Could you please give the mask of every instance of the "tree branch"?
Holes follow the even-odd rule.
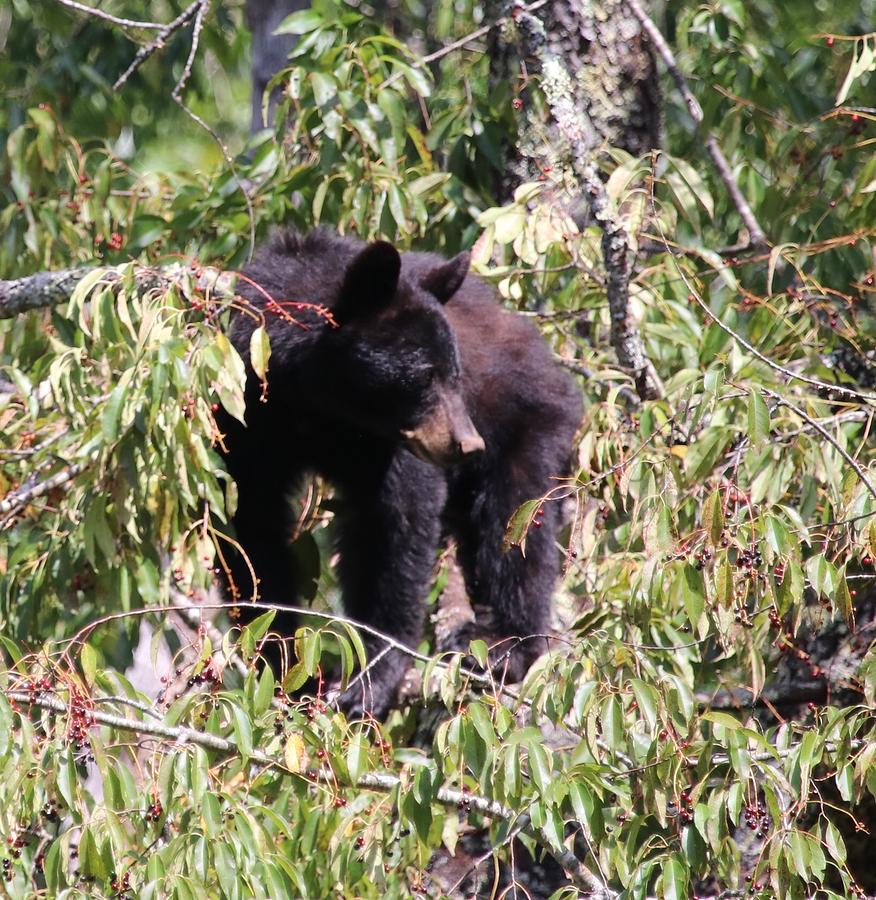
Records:
[[[554,121],[570,147],[572,168],[582,186],[592,214],[602,229],[602,253],[607,275],[606,288],[611,324],[611,342],[621,366],[632,371],[640,399],[653,399],[663,396],[664,388],[655,368],[646,355],[640,333],[629,312],[629,283],[631,275],[629,236],[619,217],[613,211],[604,185],[595,164],[593,150],[597,143],[594,129],[588,118],[574,105],[571,79],[562,62],[548,49],[543,22],[518,5],[512,13],[522,39],[523,51],[538,60],[542,73],[542,87]]]
[[[56,271],[45,271],[11,280],[0,280],[0,319],[13,317],[29,310],[56,305],[68,299],[76,285],[91,269],[87,268],[75,268]]]
[[[71,481],[85,469],[85,464],[73,464],[63,469],[46,479],[31,486],[23,488],[6,496],[0,503],[0,515],[4,516],[15,512],[33,501],[57,488],[61,487]]]
[[[641,24],[674,80],[687,106],[690,115],[698,127],[703,125],[704,117],[702,108],[692,93],[685,77],[680,70],[672,52],[660,31],[641,6],[638,0],[626,0],[628,7]],[[754,249],[769,246],[766,237],[751,208],[734,179],[729,164],[713,134],[706,133],[706,149],[749,233],[750,244]]]
[[[10,280],[0,280],[0,319],[11,318],[26,311],[53,306],[68,301],[76,286],[85,276],[99,268],[104,268],[106,281],[117,282],[122,276],[121,267],[83,267],[52,271],[44,271]],[[150,267],[135,265],[135,278],[143,290],[169,283],[191,269],[179,263],[164,266]],[[198,286],[224,289],[223,271],[210,267],[204,267],[198,277]]]
[[[124,85],[127,81],[139,68],[142,64],[158,50],[163,48],[168,38],[185,25],[193,17],[203,4],[203,0],[196,0],[174,20],[161,28],[153,41],[140,48],[129,66],[113,85],[113,89],[117,90]]]
[[[60,4],[69,8],[85,13],[90,16],[102,19],[116,25],[127,28],[131,28],[160,30],[166,27],[161,23],[126,19],[114,16],[100,9],[88,6],[73,0],[55,0]]]
[[[545,830],[533,826],[528,816],[519,817],[515,811],[487,797],[442,787],[436,793],[435,797],[438,802],[450,807],[469,806],[480,814],[492,819],[509,820],[518,819],[519,829],[528,832],[566,871],[574,884],[595,900],[614,900],[616,893],[610,890],[567,848],[554,846]],[[96,710],[89,710],[88,715],[93,722],[137,734],[145,734],[168,739],[176,743],[187,742],[230,755],[243,756],[235,741],[184,726],[169,726],[156,722],[135,720]],[[71,706],[56,697],[24,691],[6,690],[5,695],[9,701],[27,706],[34,706],[67,716],[71,714]],[[358,777],[353,787],[390,793],[401,784],[401,777],[379,773],[365,773]],[[284,761],[253,749],[247,756],[253,762],[290,772]],[[325,773],[325,780],[335,784],[335,776]]]

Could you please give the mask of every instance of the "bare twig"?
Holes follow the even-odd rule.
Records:
[[[719,328],[729,335],[743,347],[775,371],[779,372],[789,379],[805,383],[836,395],[852,398],[870,403],[876,403],[876,395],[857,391],[839,384],[825,382],[796,372],[772,360],[739,334],[732,329],[712,311],[699,294],[681,269],[677,266],[677,270],[688,288],[689,294],[699,306]]]
[[[594,159],[594,149],[597,143],[594,126],[573,101],[574,94],[569,74],[562,62],[548,49],[543,23],[518,5],[514,14],[525,52],[539,61],[543,77],[542,85],[553,119],[570,148],[572,167],[581,184],[593,215],[602,228],[602,254],[607,276],[606,289],[611,321],[611,341],[621,366],[632,371],[641,399],[653,399],[663,396],[664,388],[655,368],[646,355],[641,336],[629,312],[629,283],[631,275],[631,253],[629,236],[620,218],[614,212]]]
[[[183,72],[172,92],[171,97],[189,118],[210,135],[219,148],[228,167],[242,193],[247,210],[249,226],[249,258],[251,259],[255,250],[255,211],[246,183],[239,173],[233,157],[228,148],[214,128],[183,102],[182,93],[190,77],[194,61],[198,52],[200,37],[204,19],[210,8],[210,0],[198,0],[193,27],[191,46]]]
[[[191,627],[199,630],[203,629],[204,634],[209,638],[214,647],[223,649],[223,634],[214,624],[203,617],[200,611],[201,607],[177,605],[175,609],[184,621]],[[225,656],[224,648],[222,652],[224,662],[231,665],[240,676],[244,677],[249,673],[250,669],[237,652],[232,652]]]
[[[163,26],[152,42],[140,48],[129,66],[113,85],[113,89],[117,90],[125,84],[131,76],[139,69],[141,65],[157,51],[163,48],[168,38],[190,21],[202,5],[204,0],[194,0],[178,17],[168,24]]]
[[[693,95],[685,77],[680,70],[672,52],[660,31],[641,6],[638,0],[626,0],[628,6],[648,35],[653,45],[659,53],[682,95],[691,117],[698,126],[702,126],[704,115],[701,106]],[[752,210],[733,177],[729,164],[713,134],[707,133],[705,142],[707,151],[748,231],[751,247],[763,247],[768,245],[767,239]]]
[[[182,73],[172,92],[172,99],[181,105],[181,95],[191,75],[192,67],[197,54],[203,22],[210,5],[209,0],[202,0],[198,6],[194,20],[190,50]]]
[[[775,371],[779,372],[789,379],[799,381],[835,395],[851,398],[872,404],[876,403],[876,395],[855,390],[836,383],[829,383],[796,372],[776,362],[760,351],[752,344],[726,324],[706,303],[689,277],[678,263],[670,248],[670,243],[661,225],[651,200],[655,223],[660,233],[660,238],[663,242],[681,280],[687,288],[689,296],[717,326],[747,350]]]
[[[412,68],[424,68],[428,65],[473,42],[485,36],[492,30],[505,24],[509,17],[503,16],[492,22],[478,28],[466,35],[411,63]],[[536,0],[536,2],[524,5],[523,9],[528,12],[534,11],[546,5],[551,0]],[[385,79],[379,87],[381,90],[399,80],[402,76],[402,71],[397,72]]]
[[[164,24],[155,22],[132,20],[114,16],[98,8],[91,7],[73,0],[55,0],[60,4],[67,7],[101,19],[122,27],[129,28],[160,30],[164,28]]]

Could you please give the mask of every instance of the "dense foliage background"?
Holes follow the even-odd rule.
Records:
[[[552,99],[532,68],[496,82],[479,41],[440,55],[439,49],[484,24],[481,4],[443,1],[394,8],[398,39],[362,10],[323,0],[285,23],[301,40],[286,72],[276,128],[248,140],[248,49],[242,7],[220,3],[175,35],[119,88],[112,86],[155,32],[123,27],[56,4],[18,0],[0,13],[0,138],[0,278],[80,265],[97,266],[61,305],[24,312],[0,301],[0,832],[6,842],[0,887],[5,896],[286,897],[455,895],[660,896],[848,897],[876,890],[871,858],[876,772],[876,655],[873,650],[876,477],[872,431],[876,185],[873,2],[667,4],[658,22],[705,113],[700,129],[664,69],[664,148],[638,159],[606,146],[597,156],[611,205],[634,250],[629,307],[663,388],[644,402],[612,353],[600,226],[574,212],[577,173],[556,147],[534,141],[536,175],[503,204],[512,149],[524,132],[547,131]],[[575,476],[550,496],[571,510],[554,647],[512,691],[477,680],[456,657],[418,658],[422,684],[385,723],[345,720],[324,696],[300,700],[289,692],[334,668],[353,676],[362,645],[342,621],[331,571],[331,499],[315,484],[302,503],[297,547],[321,577],[290,671],[275,674],[253,664],[272,613],[240,630],[210,591],[234,494],[216,450],[215,404],[242,413],[242,362],[220,331],[233,297],[216,272],[241,265],[272,223],[335,228],[447,253],[473,245],[476,265],[512,307],[537,318],[561,359],[580,374],[586,405]],[[737,206],[703,149],[708,136],[718,143],[769,244],[752,247]],[[509,524],[509,540],[522,542],[539,503],[529,504]],[[154,21],[170,22],[187,8],[177,1],[148,4]],[[437,562],[435,600],[453,575],[450,556]],[[137,19],[144,9],[118,0],[106,11]],[[252,360],[270,373],[269,347],[257,344]],[[191,599],[195,614],[154,610]]]

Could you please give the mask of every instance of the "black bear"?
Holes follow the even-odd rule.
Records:
[[[448,261],[429,253],[399,253],[389,242],[360,243],[321,229],[305,236],[282,232],[261,249],[238,281],[238,292],[254,310],[235,312],[228,335],[247,364],[246,427],[227,416],[221,418],[227,466],[238,487],[239,504],[233,521],[237,536],[258,579],[258,599],[265,603],[294,604],[296,582],[289,550],[289,495],[307,472],[322,474],[340,494],[338,571],[346,614],[412,647],[420,641],[426,595],[442,534],[453,536],[471,601],[490,609],[495,624],[488,640],[544,635],[549,629],[550,600],[561,559],[556,544],[560,504],[547,504],[539,525],[527,538],[525,558],[518,548],[503,553],[503,536],[510,517],[522,502],[544,495],[568,469],[573,438],[582,414],[580,394],[556,361],[536,328],[523,317],[501,310],[489,285],[468,273],[470,255],[463,253]],[[383,655],[370,670],[365,691],[342,699],[348,710],[368,709],[380,717],[390,708],[407,662],[396,650]],[[250,337],[263,317],[271,342],[267,397],[249,363]],[[513,641],[508,677],[518,679],[545,645],[533,639]],[[243,602],[255,594],[249,567],[237,558],[230,575]],[[380,641],[363,634],[370,655],[380,652]],[[334,320],[294,303],[323,305]]]

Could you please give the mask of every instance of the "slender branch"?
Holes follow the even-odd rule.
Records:
[[[480,38],[484,37],[492,30],[505,24],[508,20],[509,16],[502,16],[492,22],[482,26],[466,35],[443,46],[437,50],[411,63],[412,68],[421,69]],[[402,76],[403,72],[397,71],[382,82],[378,88],[381,90],[399,80]],[[535,0],[535,2],[526,5],[522,8],[529,13],[546,5],[550,0]]]
[[[194,0],[176,19],[161,28],[153,41],[139,49],[132,62],[122,75],[117,79],[113,86],[114,91],[120,89],[148,58],[149,58],[158,50],[163,48],[168,38],[190,21],[202,5],[204,0]]]
[[[191,75],[193,65],[199,47],[200,35],[203,25],[204,18],[210,6],[209,0],[202,0],[198,7],[194,20],[190,50],[183,71],[172,92],[171,96],[174,101],[181,104],[181,95]]]
[[[209,638],[214,647],[222,649],[224,636],[220,630],[213,622],[206,620],[201,614],[198,607],[192,606],[185,606],[178,604],[175,608],[179,615],[189,626],[198,630],[203,629],[204,634]],[[223,651],[224,660],[243,678],[251,671],[238,653],[232,652],[225,656]]]
[[[857,399],[871,404],[876,403],[876,395],[858,391],[838,384],[825,382],[796,372],[774,361],[726,324],[706,303],[671,251],[669,242],[653,207],[652,197],[652,212],[654,212],[654,220],[660,233],[660,237],[666,248],[679,277],[688,290],[689,298],[694,300],[703,312],[722,330],[747,350],[775,371],[779,372],[789,379],[799,381],[835,395]]]
[[[67,7],[87,14],[125,28],[133,28],[159,30],[165,28],[164,24],[155,22],[131,20],[114,16],[98,8],[91,7],[73,0],[55,0],[60,4]]]
[[[554,121],[570,147],[572,168],[582,186],[593,216],[602,228],[602,254],[607,276],[606,289],[611,321],[611,341],[621,366],[632,371],[640,399],[661,398],[665,393],[661,380],[645,352],[641,336],[629,311],[629,283],[631,275],[631,252],[629,236],[619,216],[615,214],[594,160],[594,149],[598,142],[593,125],[582,111],[575,105],[571,79],[563,63],[548,47],[543,22],[519,6],[515,6],[513,15],[521,35],[524,52],[538,61],[542,72],[542,87]]]
[[[692,93],[685,77],[681,71],[670,48],[657,27],[641,6],[638,0],[626,0],[628,7],[640,23],[663,60],[683,97],[691,117],[698,126],[702,126],[704,115],[701,106]],[[749,233],[750,243],[754,247],[763,247],[768,245],[767,239],[752,210],[733,177],[729,164],[713,134],[708,133],[706,137],[706,149]]]
[[[873,498],[876,499],[876,488],[869,479],[860,465],[836,439],[833,435],[818,422],[793,403],[775,392],[762,387],[763,393],[772,398],[779,405],[783,405],[803,419],[809,426],[813,428],[826,440],[830,443],[852,468]]]

